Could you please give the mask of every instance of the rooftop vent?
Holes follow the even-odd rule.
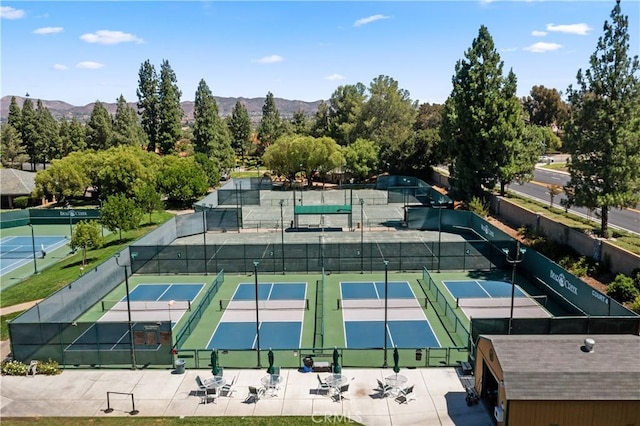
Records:
[[[595,342],[594,340],[590,338],[586,338],[584,341],[584,348],[586,352],[593,352],[594,348]]]

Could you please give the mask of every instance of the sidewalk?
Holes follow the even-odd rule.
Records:
[[[230,397],[218,397],[214,403],[202,404],[197,392],[196,375],[206,378],[212,376],[209,370],[187,370],[185,374],[173,374],[168,370],[67,370],[57,376],[4,376],[0,378],[0,414],[1,418],[16,417],[43,417],[66,416],[101,417],[130,416],[133,395],[137,416],[283,416],[292,415],[311,416],[319,422],[330,422],[345,416],[366,425],[469,425],[488,426],[493,424],[482,404],[466,406],[465,391],[454,368],[402,369],[400,373],[408,378],[407,385],[415,385],[415,399],[400,405],[393,397],[379,398],[375,390],[376,380],[394,374],[391,369],[357,369],[345,368],[342,373],[350,379],[347,399],[337,403],[325,393],[317,393],[317,374],[282,369],[284,378],[277,396],[262,398],[255,403],[244,402],[248,392],[248,386],[259,386],[261,377],[266,375],[265,370],[225,370],[225,379],[230,380],[237,375],[235,393]],[[114,411],[107,414],[107,392],[118,392],[122,394],[110,394],[110,406]]]

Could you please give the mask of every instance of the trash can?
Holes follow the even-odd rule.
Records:
[[[183,359],[177,359],[175,362],[175,374],[184,374],[185,372],[185,360]]]

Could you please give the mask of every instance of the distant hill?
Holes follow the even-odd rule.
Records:
[[[81,121],[88,121],[94,106],[94,102],[83,106],[75,106],[60,100],[42,100],[44,106],[48,108],[52,115],[57,119],[65,118],[70,119],[74,117]],[[253,122],[258,122],[262,115],[262,108],[266,98],[249,98],[215,97],[221,117],[230,116],[234,106],[238,100],[245,106]],[[295,112],[300,110],[309,116],[315,114],[321,101],[308,102],[296,100],[289,100],[275,97],[275,104],[283,118],[291,118]],[[6,121],[12,96],[3,96],[0,101],[0,117],[2,121]],[[184,120],[189,121],[193,120],[194,101],[185,101],[181,103],[185,115]],[[117,103],[102,103],[110,114],[115,114]],[[17,104],[22,108],[25,97],[16,96]],[[136,102],[128,102],[133,108],[137,109]],[[35,107],[37,99],[32,98]]]

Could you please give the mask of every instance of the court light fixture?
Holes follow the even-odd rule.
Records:
[[[524,260],[524,255],[526,252],[526,247],[520,247],[520,241],[516,241],[515,258],[511,258],[509,249],[503,247],[502,251],[505,253],[506,261],[512,265],[512,275],[511,279],[512,287],[511,292],[510,309],[510,313],[508,327],[508,334],[510,335],[512,332],[512,328],[514,309],[515,285],[516,269],[517,265]]]
[[[384,259],[383,263],[384,263],[385,278],[384,285],[385,283],[384,292],[384,353],[383,368],[386,368],[388,366],[387,359],[387,334],[388,312],[388,267],[389,261]]]
[[[261,368],[260,351],[260,340],[259,319],[259,301],[258,296],[259,298],[258,285],[258,274],[257,269],[260,262],[259,260],[253,260],[254,269],[255,287],[255,298],[256,320],[256,338],[257,360],[257,368]]]
[[[117,265],[124,268],[125,276],[126,302],[127,304],[128,328],[130,339],[130,355],[131,359],[132,369],[137,369],[137,364],[136,362],[134,340],[132,323],[130,301],[130,295],[128,277],[128,270],[127,272],[128,265],[126,264],[121,265],[119,262],[120,253],[116,253],[114,256]]]

